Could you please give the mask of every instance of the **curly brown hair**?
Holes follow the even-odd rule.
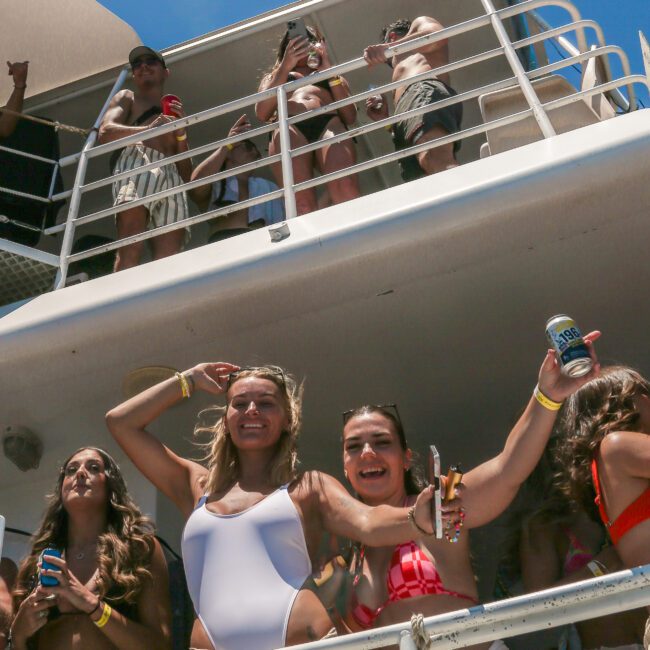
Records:
[[[16,609],[36,586],[38,573],[37,566],[41,552],[47,548],[65,549],[68,541],[68,516],[62,501],[62,487],[66,468],[72,458],[82,451],[89,450],[96,452],[103,459],[107,491],[107,516],[106,531],[99,536],[97,547],[98,571],[97,586],[100,598],[117,605],[122,602],[135,603],[145,580],[152,578],[148,569],[154,548],[154,526],[150,519],[143,515],[129,494],[121,470],[113,458],[105,450],[94,447],[82,447],[69,456],[61,466],[54,490],[48,497],[48,504],[39,527],[32,539],[32,549],[21,565],[14,594],[14,603]]]
[[[609,433],[617,431],[633,431],[639,429],[639,415],[635,401],[641,395],[650,395],[650,383],[635,370],[624,366],[612,366],[603,368],[600,375],[583,386],[564,403],[555,426],[555,432],[561,442],[557,450],[560,473],[559,487],[565,495],[597,519],[594,503],[595,492],[591,477],[591,462],[600,443]]]
[[[275,454],[271,469],[271,480],[274,485],[279,486],[293,481],[297,476],[297,440],[300,432],[302,420],[302,402],[303,386],[297,384],[294,378],[283,370],[274,366],[261,366],[259,367],[243,369],[237,373],[237,380],[249,377],[256,377],[273,382],[279,389],[289,424],[287,430],[283,431]],[[236,481],[239,475],[239,458],[237,450],[227,430],[226,413],[230,401],[227,397],[227,405],[223,407],[212,407],[201,412],[199,422],[194,430],[196,437],[205,434],[210,436],[210,441],[202,445],[207,450],[203,460],[208,463],[208,474],[204,488],[210,494],[226,489]],[[205,421],[212,420],[210,424]]]

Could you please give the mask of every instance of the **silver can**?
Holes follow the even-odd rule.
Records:
[[[555,351],[563,373],[571,377],[580,377],[586,375],[594,366],[587,346],[578,327],[573,319],[563,313],[548,319],[546,326],[546,335],[550,345]]]

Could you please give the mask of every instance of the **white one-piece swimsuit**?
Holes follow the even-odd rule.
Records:
[[[271,650],[284,647],[288,622],[294,600],[303,583],[312,571],[300,517],[285,485],[245,511],[230,515],[220,515],[207,510],[204,496],[187,521],[182,535],[182,551],[188,587],[196,612],[216,650]]]

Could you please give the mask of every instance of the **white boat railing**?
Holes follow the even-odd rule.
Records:
[[[419,650],[427,647],[437,650],[450,650],[514,636],[650,605],[650,564],[639,567],[550,589],[426,618],[416,628],[416,632],[423,628],[430,641],[430,646],[418,642],[411,623],[407,622],[315,642],[291,646],[296,650],[366,650],[399,644],[400,650]]]
[[[55,288],[62,288],[65,284],[69,264],[134,243],[206,221],[283,196],[287,220],[297,215],[295,193],[314,187],[431,149],[466,139],[533,116],[545,137],[556,135],[548,116],[548,111],[603,93],[612,93],[624,86],[627,90],[630,110],[636,108],[634,83],[648,84],[645,76],[631,74],[627,56],[621,48],[605,45],[602,29],[594,21],[584,20],[569,0],[529,0],[496,11],[491,0],[482,0],[485,14],[400,45],[386,48],[388,57],[491,25],[499,41],[499,47],[439,67],[433,70],[362,92],[320,108],[292,116],[288,115],[287,96],[300,87],[365,67],[366,63],[362,56],[318,73],[187,116],[151,130],[147,137],[155,137],[249,107],[260,101],[276,96],[279,122],[262,126],[245,133],[220,139],[138,168],[139,173],[213,151],[220,147],[279,130],[281,152],[244,165],[226,170],[119,206],[111,206],[86,214],[79,214],[83,196],[134,174],[128,171],[85,183],[88,161],[144,140],[141,133],[96,146],[97,132],[112,96],[121,88],[129,69],[122,69],[80,153],[61,158],[58,162],[60,168],[78,164],[73,190],[52,194],[53,182],[47,200],[56,201],[70,198],[70,203],[66,221],[43,231],[49,236],[63,231]],[[483,94],[516,86],[521,88],[529,109],[471,127],[443,137],[355,164],[349,167],[295,184],[291,159],[325,146],[388,127],[399,121],[476,98]],[[278,162],[282,165],[284,187],[275,191],[77,253],[71,253],[76,230],[80,226],[116,215],[123,211]],[[291,149],[289,126],[318,115],[360,102],[373,95],[390,92],[398,87],[465,68],[499,56],[505,56],[513,73],[512,77],[472,89],[436,103],[353,128],[326,140]],[[531,82],[540,77],[597,57],[608,72],[610,55],[620,58],[623,76],[592,87],[546,103],[540,101]],[[513,42],[502,24],[504,20],[549,5],[565,9],[571,17],[571,23]],[[531,71],[524,70],[515,50],[551,39],[559,39],[566,32],[575,32],[578,46],[573,56]],[[598,46],[589,51],[585,30],[593,30]],[[11,242],[0,239],[0,250],[17,253],[18,247]],[[42,258],[35,249],[31,259]]]

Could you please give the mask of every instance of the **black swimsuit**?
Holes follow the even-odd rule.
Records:
[[[338,113],[334,112],[315,116],[293,124],[304,136],[309,143],[313,143],[319,140],[326,129],[327,125],[334,117],[338,117]],[[311,84],[325,90],[330,90],[329,83],[326,79]],[[287,81],[294,81],[298,79],[304,78],[297,75],[292,71],[288,76]]]

